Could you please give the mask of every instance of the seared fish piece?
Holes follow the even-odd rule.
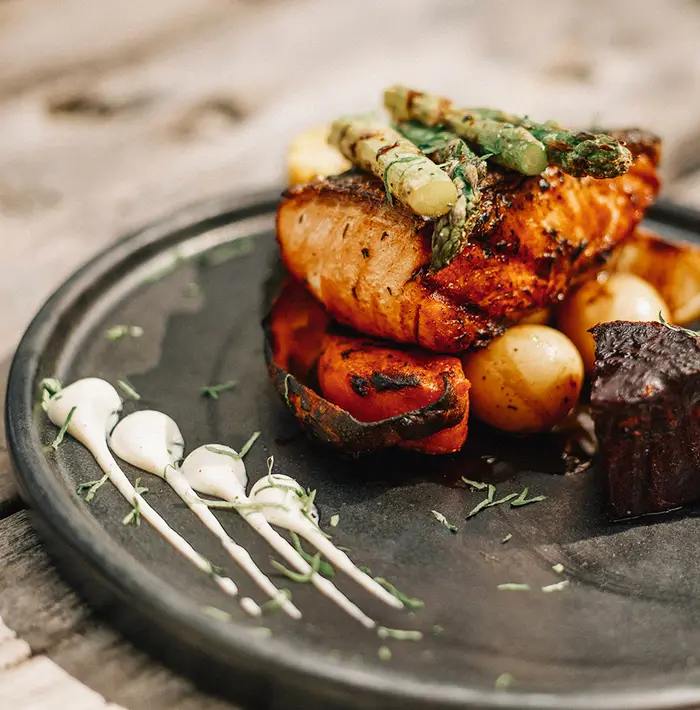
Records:
[[[529,177],[492,167],[483,190],[481,215],[465,249],[450,265],[435,273],[430,268],[432,222],[426,221],[396,202],[388,204],[381,180],[355,172],[288,189],[280,205],[277,218],[277,234],[286,266],[326,308],[334,318],[362,332],[443,352],[457,352],[484,345],[512,324],[562,298],[569,288],[589,272],[602,268],[616,246],[631,234],[658,193],[658,141],[644,134],[629,131],[627,145],[636,157],[628,173],[613,179],[574,178],[550,166],[541,176]]]

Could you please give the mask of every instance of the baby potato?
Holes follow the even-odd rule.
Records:
[[[288,183],[292,185],[306,183],[318,178],[342,173],[349,169],[351,165],[336,148],[328,144],[327,140],[330,130],[330,126],[321,126],[308,129],[295,137],[290,145],[287,156]]]
[[[463,365],[465,374],[472,384],[470,395],[472,412],[482,420],[494,427],[511,432],[535,432],[549,430],[567,415],[576,404],[581,390],[584,374],[582,359],[574,344],[560,332],[544,325],[517,325],[490,343],[488,348],[463,355]]]
[[[570,338],[579,350],[583,359],[586,371],[590,372],[593,368],[595,359],[595,342],[588,330],[599,323],[617,320],[638,321],[658,321],[660,313],[669,321],[669,308],[654,287],[639,277],[628,273],[615,273],[608,276],[603,274],[599,278],[586,282],[566,297],[559,309],[557,316],[557,324],[560,330]]]

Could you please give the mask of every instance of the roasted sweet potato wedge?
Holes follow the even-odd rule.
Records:
[[[372,397],[362,420],[344,407],[340,393],[333,391],[339,398],[338,404],[319,394],[317,365],[330,343],[336,343],[330,331],[335,325],[330,322],[324,310],[298,282],[289,279],[284,282],[268,316],[264,320],[266,358],[271,379],[278,393],[305,430],[313,437],[349,453],[359,454],[398,445],[438,453],[457,450],[466,436],[469,384],[463,375],[457,358],[426,354],[424,364],[417,358],[413,361],[418,369],[411,374],[420,383],[400,407],[401,397]],[[377,344],[371,358],[365,357],[360,372],[380,370],[396,349]],[[404,358],[404,375],[411,376],[409,365],[413,356]],[[368,339],[361,336],[345,335],[346,339],[367,343]],[[352,376],[347,363],[338,377]],[[430,367],[429,360],[442,362]],[[361,408],[354,408],[355,413],[361,413]],[[339,355],[341,364],[347,362]]]
[[[413,349],[404,349],[362,336],[328,333],[324,340],[317,370],[320,390],[325,397],[343,408],[360,421],[378,421],[429,405],[437,401],[443,393],[446,379],[453,386],[459,400],[465,402],[464,415],[458,424],[425,438],[401,442],[400,446],[434,454],[450,453],[460,450],[467,437],[469,382],[464,375],[460,359],[453,356],[443,356]]]

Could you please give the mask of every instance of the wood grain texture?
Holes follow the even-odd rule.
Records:
[[[0,269],[0,393],[4,392],[8,358],[37,307],[76,267],[126,231],[182,205],[220,193],[282,184],[284,148],[297,131],[341,114],[377,106],[383,86],[398,81],[449,94],[469,104],[493,105],[577,125],[647,125],[664,135],[666,194],[700,207],[700,121],[692,108],[700,98],[700,3],[683,0],[646,0],[642,12],[637,0],[597,0],[592,4],[539,0],[519,4],[501,0],[354,0],[245,1],[241,0],[100,0],[63,0],[59,17],[51,0],[0,0]],[[19,506],[0,423],[0,616],[0,707],[40,710],[70,705],[71,710],[122,706],[131,710],[232,708],[203,694],[141,654],[93,616],[57,576]]]

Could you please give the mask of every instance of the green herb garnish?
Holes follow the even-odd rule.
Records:
[[[73,406],[70,411],[64,423],[58,432],[54,440],[50,445],[50,446],[55,452],[63,441],[63,440],[68,428],[72,417],[77,408],[76,406]]]
[[[340,519],[340,515],[339,514],[335,514],[331,516],[329,523],[331,527],[337,527],[338,524]]]
[[[509,533],[501,540],[501,544],[504,544],[511,540],[513,536],[511,533]]]
[[[385,662],[391,660],[392,656],[391,650],[386,646],[381,646],[378,650],[378,656],[380,660]]]
[[[529,584],[513,583],[504,583],[497,586],[497,590],[502,591],[530,591],[531,588]]]
[[[239,453],[241,460],[248,453],[256,441],[259,437],[261,433],[260,431],[255,431],[244,444]]]
[[[101,486],[109,479],[109,475],[105,474],[101,479],[82,483],[78,485],[76,491],[78,495],[83,497],[86,503],[90,503]]]
[[[42,395],[42,407],[44,411],[48,410],[49,401],[61,391],[62,387],[61,381],[56,378],[45,378],[41,381],[40,386]]]
[[[318,556],[320,558],[320,553],[312,555],[304,550],[298,535],[293,530],[290,534],[293,544],[296,550],[305,560],[305,561],[313,566]],[[335,571],[330,563],[322,559],[319,559],[318,568],[318,573],[329,579],[335,576]]]
[[[375,577],[374,580],[402,602],[407,609],[418,609],[424,607],[424,603],[421,599],[409,597],[395,587],[392,583],[381,577]]]
[[[499,690],[505,690],[511,686],[515,682],[515,678],[511,674],[507,673],[501,673],[496,679],[494,683],[494,689]]]
[[[437,635],[442,633],[445,629],[440,625],[435,624],[437,625],[433,625],[432,630],[433,633]]]
[[[392,629],[380,625],[377,630],[378,636],[383,639],[388,638],[403,641],[418,641],[422,640],[423,636],[422,632],[415,630]]]
[[[465,484],[476,490],[483,490],[487,489],[488,485],[487,483],[476,481],[474,481],[462,476],[461,479]]]
[[[672,330],[676,330],[692,337],[700,337],[700,332],[674,325],[669,323],[664,317],[661,311],[659,313],[659,321],[666,327]]]
[[[565,568],[564,567],[561,563],[558,563],[554,565],[553,564],[552,569],[555,573],[559,574],[563,573]]]
[[[135,491],[135,494],[132,505],[133,505],[132,509],[123,519],[121,524],[125,526],[130,525],[140,526],[141,516],[139,498],[142,495],[148,492],[148,488],[140,486],[141,477],[136,479],[134,487]]]
[[[570,583],[569,580],[562,580],[562,581],[548,585],[542,587],[542,592],[548,593],[551,592],[560,591],[568,587]]]
[[[445,526],[449,531],[453,533],[457,533],[459,529],[455,525],[450,523],[444,515],[438,511],[432,509],[431,512],[437,521]]]
[[[308,573],[298,573],[288,569],[284,565],[273,559],[270,560],[271,565],[278,571],[293,582],[300,584],[305,584],[310,582],[313,575],[319,571],[321,560],[321,553],[319,552],[312,557],[311,563],[310,561],[311,568]]]
[[[260,605],[261,612],[264,614],[279,610],[287,601],[291,601],[292,597],[292,592],[288,589],[284,588],[279,590],[278,595],[274,598],[267,601]]]
[[[227,612],[212,606],[202,606],[202,611],[209,616],[220,621],[226,622],[231,620],[231,615]]]
[[[109,328],[105,333],[105,337],[110,341],[116,341],[126,337],[138,338],[142,336],[144,331],[140,326],[116,325]]]
[[[134,389],[132,385],[125,380],[118,380],[118,385],[120,389],[124,392],[124,394],[132,399],[137,401],[141,400],[140,394]]]
[[[518,507],[546,500],[547,497],[542,495],[535,496],[528,499],[527,496],[529,489],[528,487],[525,487],[518,497],[511,501],[511,507]]]
[[[237,381],[229,380],[229,381],[213,385],[204,386],[200,388],[200,393],[205,397],[209,397],[218,401],[220,393],[233,389],[237,385]]]

